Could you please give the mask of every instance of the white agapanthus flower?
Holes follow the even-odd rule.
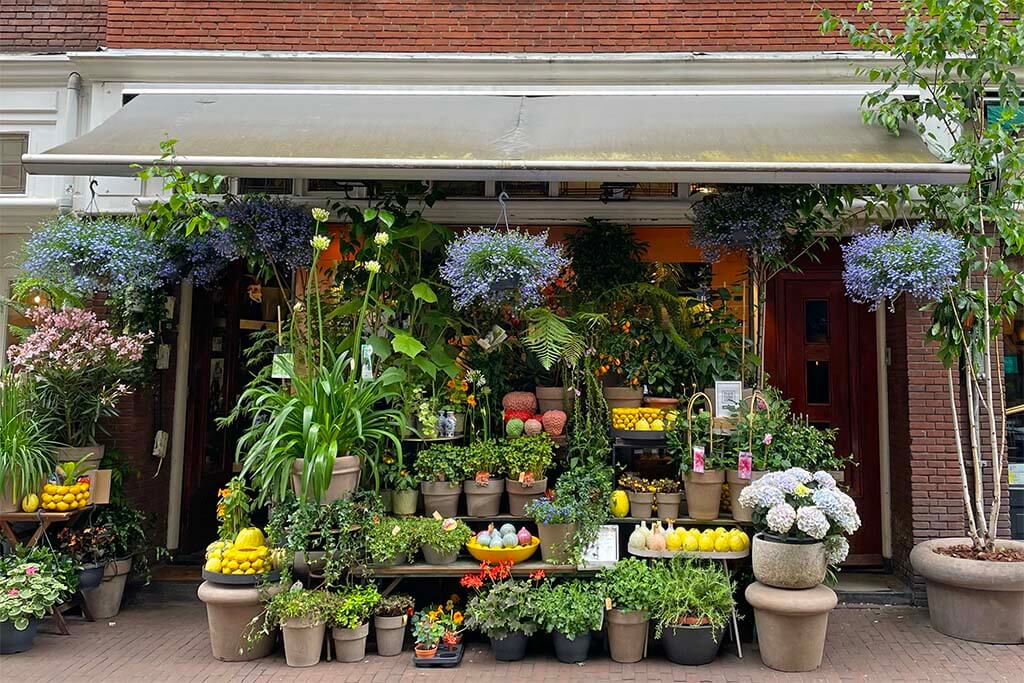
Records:
[[[374,239],[374,243],[379,247],[383,247],[387,245],[390,241],[390,237],[388,233],[383,231],[375,234]]]
[[[792,506],[784,502],[776,505],[769,509],[766,515],[765,520],[768,527],[771,531],[781,534],[785,534],[791,529],[796,518],[796,512]]]
[[[311,239],[310,243],[315,251],[322,252],[328,249],[330,245],[330,238],[324,235],[316,235]]]
[[[830,524],[824,513],[817,506],[802,506],[796,510],[796,525],[798,529],[812,538],[819,540],[823,539],[829,531]]]
[[[375,260],[369,260],[364,263],[363,266],[367,271],[373,274],[379,273],[381,269],[381,266],[379,262]]]
[[[330,215],[327,210],[319,207],[311,209],[311,214],[315,221],[322,223],[327,221]]]

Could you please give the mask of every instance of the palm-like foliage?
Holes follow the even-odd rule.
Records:
[[[54,451],[57,445],[50,437],[47,425],[32,409],[36,402],[34,384],[26,376],[17,377],[8,370],[0,374],[0,456],[0,493],[10,490],[16,501],[28,493],[37,492],[41,484],[54,467]]]
[[[591,329],[598,323],[607,321],[603,314],[582,312],[570,318],[561,317],[547,308],[534,308],[524,312],[523,317],[528,326],[522,341],[525,348],[535,356],[545,370],[549,370],[560,361],[571,367],[575,366],[585,352],[585,344],[584,331]]]

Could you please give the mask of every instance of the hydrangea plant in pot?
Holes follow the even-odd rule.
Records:
[[[733,608],[733,586],[726,572],[716,563],[704,564],[690,560],[682,561],[677,558],[668,563],[656,565],[653,569],[654,588],[651,607],[651,617],[656,620],[655,638],[661,638],[667,658],[674,663],[695,666],[709,664],[717,655],[726,625]]]
[[[461,581],[462,586],[476,590],[476,594],[468,601],[466,608],[466,625],[481,632],[490,638],[494,656],[499,661],[517,661],[524,658],[528,639],[538,629],[537,614],[538,583],[543,577],[543,571],[535,572],[530,579],[520,580],[512,578],[510,568],[512,563],[504,563],[494,566],[484,563],[478,573],[464,576]]]
[[[557,659],[564,663],[578,663],[587,660],[591,639],[591,632],[600,630],[603,620],[603,605],[601,597],[587,581],[571,580],[557,584],[549,583],[540,586],[536,599],[537,620],[541,628],[552,634],[554,648]]]
[[[500,475],[502,446],[496,441],[483,439],[475,441],[466,449],[464,461],[465,479],[462,486],[466,496],[467,515],[475,517],[492,517],[498,514],[505,487],[505,481]]]
[[[68,586],[53,575],[43,571],[40,564],[28,562],[4,565],[0,581],[0,654],[7,655],[31,649],[37,630],[38,620],[42,619],[53,606],[59,602],[67,592]]]
[[[405,635],[409,620],[413,613],[414,605],[414,600],[411,596],[403,594],[394,594],[381,597],[374,609],[374,628],[378,655],[387,657],[400,655],[403,649]]]
[[[654,595],[654,586],[651,569],[645,562],[632,556],[618,561],[614,567],[602,569],[598,575],[598,581],[606,600],[606,617],[610,655],[614,661],[622,663],[635,663],[643,659],[646,649],[649,621],[649,613]]]
[[[458,510],[461,491],[461,483],[464,478],[464,461],[467,448],[447,443],[435,443],[417,453],[414,468],[419,481],[424,503],[424,513],[430,515],[436,512],[443,517],[453,517],[458,514]]]
[[[328,619],[337,660],[341,662],[358,662],[365,656],[366,642],[369,632],[369,618],[381,597],[376,587],[371,584],[353,587],[331,595]]]
[[[531,500],[543,494],[547,486],[546,471],[550,468],[553,457],[554,445],[549,435],[543,432],[532,436],[524,436],[509,440],[504,450],[505,461],[503,470],[507,473],[506,486],[508,493],[510,514],[521,517],[524,513],[525,505]]]

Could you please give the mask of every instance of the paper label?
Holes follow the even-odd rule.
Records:
[[[696,473],[705,473],[705,462],[704,458],[705,454],[705,450],[704,446],[693,446],[693,456],[692,471]]]
[[[407,625],[408,621],[408,615],[403,613],[402,617],[402,621],[403,627]]]
[[[605,599],[605,607],[608,611],[609,610],[613,609],[613,606],[611,598],[607,597]]]
[[[392,530],[392,532],[391,532],[393,536],[397,536],[401,531],[401,527],[399,525],[395,525]]]
[[[738,477],[742,480],[751,480],[752,462],[753,457],[751,452],[745,451],[739,453],[738,464]]]
[[[439,512],[435,510],[432,515],[433,518],[438,521],[442,521],[442,516]]]

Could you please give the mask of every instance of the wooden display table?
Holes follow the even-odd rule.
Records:
[[[41,509],[34,512],[10,512],[0,513],[0,529],[12,546],[21,545],[30,548],[34,547],[44,536],[51,525],[60,522],[70,522],[86,511],[91,511],[94,506],[90,505],[83,508],[61,512],[48,512]],[[12,523],[31,523],[38,525],[27,541],[21,542],[11,526]]]

